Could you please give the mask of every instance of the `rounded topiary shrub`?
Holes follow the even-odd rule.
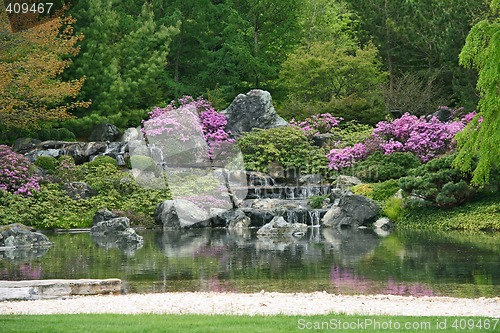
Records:
[[[144,171],[149,171],[153,172],[156,171],[156,163],[151,157],[140,155],[134,155],[130,157],[130,165],[132,169],[136,169]]]
[[[109,156],[96,156],[90,163],[89,161],[89,166],[94,167],[95,167],[106,164],[112,165],[116,167],[118,167],[117,160]]]
[[[51,156],[42,156],[38,157],[34,164],[39,167],[43,169],[52,173],[54,172],[56,168],[57,162],[56,158],[55,158]]]

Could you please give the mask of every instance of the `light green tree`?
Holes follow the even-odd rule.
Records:
[[[303,35],[302,45],[292,52],[284,63],[280,74],[283,85],[288,93],[288,100],[280,110],[283,116],[301,118],[309,116],[313,113],[328,112],[343,117],[348,120],[357,120],[369,123],[384,119],[384,108],[382,102],[380,87],[387,77],[382,71],[377,48],[370,42],[362,44],[356,36],[356,30],[357,23],[352,14],[345,5],[340,2],[331,0],[307,0],[304,4],[302,15]]]
[[[460,150],[453,164],[463,171],[473,173],[472,184],[482,186],[489,183],[492,169],[499,166],[500,158],[500,0],[492,0],[490,4],[490,12],[488,17],[476,24],[470,31],[459,57],[460,62],[463,66],[476,69],[478,73],[477,89],[481,97],[478,106],[478,114],[465,130],[457,135],[456,139]]]

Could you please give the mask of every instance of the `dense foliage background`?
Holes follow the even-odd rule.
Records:
[[[226,119],[218,112],[228,106],[236,95],[256,88],[269,90],[279,114],[291,123],[290,127],[249,132],[236,140],[244,156],[247,169],[267,172],[272,164],[302,169],[305,173],[321,173],[333,180],[335,174],[352,172],[370,185],[363,184],[357,191],[382,202],[385,214],[395,220],[402,218],[408,201],[390,197],[400,188],[409,199],[423,199],[430,205],[448,208],[462,204],[479,191],[498,191],[500,133],[499,128],[500,1],[496,0],[179,0],[87,0],[67,8],[54,20],[46,20],[27,30],[13,33],[4,10],[0,15],[0,143],[11,144],[17,137],[28,136],[46,140],[86,140],[95,124],[110,122],[121,128],[136,127],[147,119],[160,127],[171,120],[169,112],[180,106],[197,108],[211,156],[219,144],[235,141],[225,129]],[[111,162],[75,166],[73,161],[41,159],[33,166],[8,146],[0,145],[0,218],[28,221],[43,227],[88,223],[88,217],[78,216],[79,209],[91,212],[112,201],[114,208],[150,216],[159,199],[171,197],[168,191],[146,191],[125,176],[123,171]],[[61,190],[64,184],[73,180],[84,181],[99,193],[90,200],[73,201]],[[145,170],[154,169],[151,160],[139,158],[132,162]],[[326,144],[318,148],[312,139],[315,134],[327,134]],[[436,111],[449,113],[445,120],[432,116]],[[36,166],[48,172],[49,177],[38,177]],[[68,207],[64,213],[53,207]]]

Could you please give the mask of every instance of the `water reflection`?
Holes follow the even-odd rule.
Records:
[[[129,292],[198,291],[224,291],[257,292],[263,289],[269,291],[298,292],[323,291],[346,294],[385,294],[421,296],[428,295],[444,295],[470,297],[497,296],[500,292],[500,234],[480,234],[397,232],[386,237],[380,237],[370,230],[341,230],[310,228],[305,236],[274,239],[256,237],[256,230],[241,230],[209,229],[165,231],[139,231],[144,237],[144,247],[135,249],[132,256],[126,250],[108,246],[104,248],[97,245],[89,234],[66,234],[49,236],[53,245],[43,257],[30,257],[11,259],[5,256],[0,259],[0,279],[18,280],[35,278],[39,279],[60,278],[121,278],[125,283]]]

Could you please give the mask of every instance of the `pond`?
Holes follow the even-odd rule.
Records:
[[[500,294],[500,234],[445,232],[447,233],[398,231],[383,237],[370,230],[337,230],[313,227],[301,238],[261,239],[256,236],[256,229],[233,231],[222,229],[207,229],[168,231],[138,230],[144,237],[144,245],[140,248],[118,249],[94,240],[89,233],[48,234],[53,244],[47,251],[24,253],[0,252],[0,276],[2,280],[103,278],[121,278],[126,293],[144,292],[205,291],[257,292],[261,291],[298,292],[324,291],[339,294],[383,294],[424,296],[495,297]]]

